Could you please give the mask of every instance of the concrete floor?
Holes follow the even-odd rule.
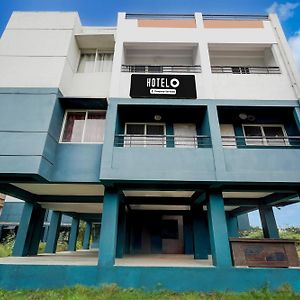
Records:
[[[79,250],[74,252],[67,251],[54,254],[41,254],[37,256],[25,257],[12,257],[0,258],[0,264],[31,265],[97,265],[98,261],[98,250]],[[151,254],[147,255],[128,255],[121,259],[116,259],[115,266],[145,266],[152,267],[156,266],[171,267],[199,267],[212,266],[211,256],[208,260],[194,260],[192,255],[156,254]]]

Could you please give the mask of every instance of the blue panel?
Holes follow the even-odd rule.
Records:
[[[0,109],[1,113],[0,126],[0,165],[1,173],[20,174],[36,174],[48,179],[50,175],[52,166],[54,161],[55,147],[57,137],[49,135],[49,129],[53,113],[53,110],[56,105],[59,92],[57,89],[0,89]],[[48,144],[52,144],[49,151],[44,151]]]
[[[0,274],[6,274],[6,276],[0,276],[0,287],[4,289],[14,289],[61,288],[78,284],[89,286],[99,286],[105,284],[116,284],[123,288],[139,288],[143,287],[147,290],[157,290],[159,288],[164,290],[183,291],[201,291],[205,292],[224,291],[234,291],[238,292],[243,291],[262,288],[267,286],[271,289],[276,289],[283,285],[288,283],[296,292],[300,292],[300,269],[248,268],[218,268],[200,267],[196,268],[190,267],[185,268],[181,267],[126,267],[100,268],[96,266],[79,266],[53,265],[49,267],[48,265],[0,265]]]
[[[0,216],[0,222],[6,223],[4,222],[11,223],[19,223],[22,215],[22,213],[24,206],[25,203],[23,202],[5,202],[4,205],[2,212]]]
[[[59,144],[57,148],[55,167],[52,177],[52,181],[59,182],[59,181],[66,182],[99,182],[99,178],[100,162],[102,150],[102,144]]]
[[[300,154],[300,149],[274,149],[258,148],[256,149],[224,149],[224,153],[227,173],[222,175],[227,178],[225,179],[252,181],[256,182],[260,181],[264,181],[299,182],[300,180],[300,162],[299,158]]]
[[[212,150],[208,148],[203,149],[173,148],[125,148],[115,147],[113,150],[114,155],[110,155],[111,165],[104,159],[102,162],[108,169],[102,168],[101,179],[111,178],[131,180],[175,180],[198,181],[209,181],[215,179],[214,167]]]

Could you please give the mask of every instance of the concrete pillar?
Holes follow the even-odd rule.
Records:
[[[125,204],[120,202],[119,209],[118,227],[117,238],[117,244],[116,257],[118,258],[122,258],[124,254],[125,250],[126,232],[126,215]]]
[[[80,220],[76,218],[73,218],[72,221],[70,233],[69,238],[68,247],[68,251],[76,251],[76,245],[78,234],[79,226],[79,222]]]
[[[227,216],[226,218],[227,222],[227,226],[228,234],[229,237],[239,237],[238,219],[237,216]]]
[[[193,231],[193,227],[192,216],[190,215],[184,215],[183,218],[184,239],[184,253],[188,255],[190,255],[194,253],[194,248]]]
[[[90,240],[92,225],[92,223],[88,222],[87,221],[84,233],[83,245],[83,249],[89,249],[90,245]]]
[[[208,206],[207,204],[208,212],[208,220],[210,239],[213,264],[218,267],[228,267],[232,266],[230,247],[228,238],[228,234],[225,214],[223,197],[221,191],[212,191],[209,193]]]
[[[45,209],[42,208],[38,205],[26,202],[24,206],[14,247],[12,256],[21,256],[36,255],[38,252],[39,243],[41,238],[45,213]]]
[[[248,213],[244,213],[246,214],[239,215],[237,216],[238,226],[239,230],[249,230],[251,229]]]
[[[207,218],[206,213],[203,212],[203,206],[201,205],[193,205],[192,208],[193,223],[193,227],[194,253],[194,258],[197,259],[208,259],[209,247],[209,236],[207,224]]]
[[[55,211],[53,211],[51,217],[47,240],[46,244],[45,253],[55,253],[56,251],[57,243],[60,231],[61,220],[62,216],[61,212]]]
[[[278,227],[277,226],[273,210],[271,206],[260,206],[259,209],[260,216],[262,225],[263,233],[265,238],[271,238],[278,239],[279,237]]]
[[[100,235],[99,252],[99,262],[100,267],[113,267],[115,262],[117,239],[118,220],[119,204],[119,193],[115,190],[106,188],[104,196],[103,205],[102,219]]]

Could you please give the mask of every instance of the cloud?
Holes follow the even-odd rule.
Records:
[[[299,72],[300,70],[300,30],[298,30],[295,34],[288,39],[289,44],[293,53],[296,63],[298,67]]]
[[[278,2],[273,2],[273,3],[266,11],[269,13],[276,13],[279,17],[280,19],[284,21],[294,16],[294,11],[300,4],[299,2],[293,2],[295,3],[287,2],[283,4],[278,4]]]

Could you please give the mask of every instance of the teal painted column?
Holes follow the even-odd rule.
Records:
[[[72,221],[70,234],[69,238],[68,247],[68,251],[76,251],[76,244],[78,235],[79,225],[79,219],[75,218],[73,218]]]
[[[183,218],[184,239],[184,253],[188,255],[190,255],[194,253],[194,249],[193,232],[193,227],[192,216],[190,215],[184,215]]]
[[[238,219],[236,216],[235,216],[227,216],[227,224],[228,236],[231,237],[239,237]]]
[[[297,126],[299,131],[300,131],[300,109],[299,107],[295,107],[297,108],[294,108],[294,112],[293,112],[295,120]]]
[[[90,244],[90,240],[92,225],[92,223],[88,222],[87,221],[84,233],[83,245],[83,249],[87,250],[88,248],[89,250]]]
[[[47,240],[46,244],[45,253],[55,253],[56,251],[57,243],[60,231],[61,220],[62,216],[61,212],[55,211],[53,211],[51,217],[50,223]]]
[[[209,194],[208,205],[207,203],[208,213],[208,220],[211,248],[212,257],[213,261],[213,265],[220,267],[228,267],[232,266],[230,247],[228,238],[228,234],[225,214],[223,197],[221,191],[211,191]]]
[[[118,258],[122,258],[124,254],[125,250],[126,230],[126,215],[125,204],[121,202],[120,201],[119,210],[118,226],[117,239],[117,244],[116,257]]]
[[[246,214],[239,215],[237,216],[238,226],[239,230],[250,230],[251,227],[250,224],[248,213],[244,213]]]
[[[45,214],[45,210],[38,205],[26,202],[24,206],[14,247],[12,255],[15,256],[22,256],[35,255],[38,253],[38,249],[40,241],[42,234],[43,225]]]
[[[265,238],[271,238],[278,239],[279,237],[279,233],[274,214],[273,210],[271,206],[260,206],[259,209],[260,216],[262,225],[263,233]]]
[[[210,130],[211,138],[212,149],[214,157],[214,161],[216,172],[217,178],[221,176],[226,172],[225,161],[224,157],[222,141],[220,129],[218,113],[216,104],[210,103],[207,107],[207,111],[209,127]]]
[[[104,196],[103,205],[102,219],[100,235],[99,252],[99,263],[100,267],[112,267],[115,262],[116,251],[117,239],[118,219],[119,203],[119,193],[115,190],[106,188]]]
[[[192,207],[193,225],[193,229],[194,251],[194,258],[197,259],[208,259],[209,247],[209,236],[207,224],[207,219],[206,215],[203,211],[203,206],[201,205],[193,205]]]

